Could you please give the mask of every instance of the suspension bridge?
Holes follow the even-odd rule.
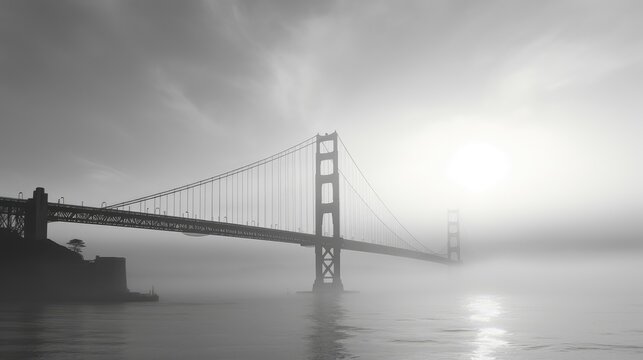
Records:
[[[283,242],[315,247],[315,274],[314,291],[342,290],[340,259],[342,250],[348,250],[411,258],[445,264],[460,262],[458,214],[451,210],[448,215],[447,250],[445,254],[432,251],[414,237],[392,212],[368,181],[339,136],[335,133],[314,136],[278,153],[242,167],[193,183],[126,201],[94,207],[50,202],[44,188],[37,188],[30,199],[0,197],[0,227],[20,233],[27,239],[47,239],[47,223],[52,222],[67,222],[180,232],[192,235],[213,235]]]

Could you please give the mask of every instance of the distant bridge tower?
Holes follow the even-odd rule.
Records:
[[[447,248],[447,254],[449,259],[460,262],[461,261],[460,246],[460,235],[459,214],[459,210],[448,210],[448,214],[447,221],[448,219]]]
[[[316,144],[315,207],[315,234],[327,241],[315,245],[315,256],[316,278],[312,290],[316,292],[325,291],[342,291],[343,287],[341,279],[340,264],[341,247],[340,242],[340,223],[338,149],[338,139],[337,132],[331,134],[317,135]],[[332,233],[324,233],[324,228],[332,228]],[[329,222],[333,226],[328,226]]]

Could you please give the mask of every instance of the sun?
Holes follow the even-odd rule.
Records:
[[[503,181],[507,176],[509,172],[509,162],[506,154],[498,148],[488,143],[472,143],[462,147],[454,153],[449,165],[448,172],[448,177],[457,184],[472,192],[485,192],[495,187]]]

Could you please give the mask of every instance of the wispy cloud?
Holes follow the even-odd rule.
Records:
[[[115,168],[98,162],[98,161],[78,156],[74,156],[74,160],[80,166],[80,172],[85,180],[93,183],[97,183],[100,185],[107,185],[112,188],[127,181],[129,177],[127,174]]]

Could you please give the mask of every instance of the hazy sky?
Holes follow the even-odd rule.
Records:
[[[628,220],[643,216],[641,155],[643,72],[643,3],[639,1],[59,1],[4,1],[0,2],[0,195],[11,196],[44,185],[54,200],[63,195],[68,203],[116,202],[204,178],[267,156],[319,132],[338,131],[369,178],[398,216],[417,235],[442,247],[447,207],[460,207],[470,242],[494,237],[505,228],[533,226],[536,237],[542,224],[572,228],[571,224],[592,224],[607,230],[627,218],[628,234],[641,234],[641,226]],[[467,177],[491,176],[482,190],[473,191],[452,178],[454,165]]]

